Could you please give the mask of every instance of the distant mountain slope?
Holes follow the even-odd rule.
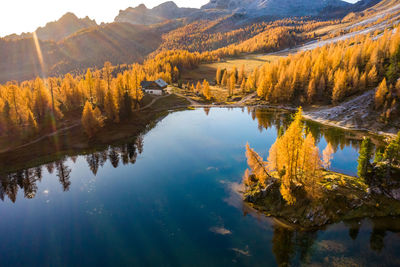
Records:
[[[70,35],[79,31],[80,30],[92,27],[97,26],[96,22],[87,17],[82,19],[78,18],[75,14],[71,13],[67,13],[56,21],[47,23],[44,27],[39,27],[36,31],[38,38],[45,41],[48,40],[55,41],[59,41]],[[11,35],[4,37],[7,39],[14,39],[28,38],[32,37],[32,33],[24,33],[20,35]]]
[[[59,45],[62,52],[67,55],[69,59],[80,67],[98,66],[102,66],[106,60],[114,64],[139,62],[145,59],[147,55],[156,49],[161,43],[161,37],[158,32],[144,25],[133,25],[126,23],[111,23],[104,26],[97,27],[82,31],[69,37],[62,41]],[[64,72],[64,68],[60,67],[60,73]]]
[[[115,19],[115,22],[127,22],[133,24],[138,24],[149,25],[163,22],[167,20],[180,18],[188,16],[199,9],[187,8],[179,8],[173,1],[169,1],[149,10],[143,3],[137,7],[133,8],[129,8],[125,10],[121,10],[119,14]]]
[[[326,9],[350,7],[350,4],[341,0],[211,0],[209,4],[204,5],[201,9],[210,9],[214,8],[219,9],[227,9],[238,10],[246,12],[252,12],[258,15],[287,16],[313,16],[318,15]]]
[[[378,2],[377,4],[373,6],[369,5],[370,8],[366,9],[362,9],[363,11],[363,13],[372,13],[383,12],[388,14],[391,13],[395,12],[399,7],[400,5],[400,1],[398,0],[383,0],[379,1],[375,0],[369,0],[369,1],[373,1]],[[367,1],[367,0],[363,0],[366,1]]]
[[[361,0],[357,2],[353,5],[353,11],[360,11],[364,10],[381,2],[381,0]],[[382,2],[384,2],[383,0]]]
[[[109,61],[114,64],[118,64],[138,62],[142,61],[148,54],[157,49],[161,42],[161,37],[158,32],[146,26],[140,25],[133,25],[125,23],[113,23],[95,27],[80,31],[57,43],[53,41],[40,41],[39,44],[43,55],[44,67],[44,73],[42,70],[35,44],[32,38],[27,38],[15,40],[0,39],[0,81],[1,83],[11,80],[24,80],[33,78],[38,75],[52,75],[65,74],[66,72],[82,70],[89,67],[102,66],[105,61]]]
[[[23,38],[25,39],[10,40],[0,39],[0,81],[1,83],[12,80],[26,80],[42,74],[41,70],[41,66],[33,38]],[[65,56],[60,53],[55,42],[45,41],[40,41],[43,58],[46,63],[46,65],[51,66],[64,60]]]

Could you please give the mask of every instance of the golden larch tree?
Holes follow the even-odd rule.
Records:
[[[212,99],[211,98],[210,86],[207,80],[204,80],[203,85],[203,93],[204,97],[208,100]]]
[[[267,178],[272,178],[269,174],[266,169],[266,164],[260,155],[252,149],[250,147],[248,143],[247,142],[246,148],[246,152],[247,162],[252,174],[255,176],[260,183],[265,185],[265,180],[266,182]]]
[[[375,93],[375,108],[378,109],[382,107],[383,106],[386,99],[386,97],[389,93],[389,91],[387,85],[386,78],[384,78],[380,85],[378,87]]]
[[[221,82],[221,86],[226,87],[228,84],[228,72],[226,71],[224,71]]]
[[[85,83],[86,89],[87,87],[89,101],[93,104],[94,102],[94,97],[93,93],[94,87],[94,81],[93,76],[90,69],[88,69],[85,76]]]
[[[86,101],[82,115],[82,119],[81,119],[83,127],[86,133],[90,138],[94,136],[104,125],[104,119],[100,111],[97,107],[93,110],[92,104],[88,101]]]
[[[282,136],[277,138],[276,142],[270,147],[268,159],[266,166],[270,172],[277,172],[281,180],[281,193],[284,199],[289,203],[292,203],[296,200],[291,196],[290,191],[291,185],[294,183],[300,184],[306,187],[310,187],[314,188],[315,183],[319,176],[319,171],[321,168],[321,161],[319,155],[319,151],[315,143],[315,140],[311,133],[305,135],[302,121],[302,110],[301,107],[295,115],[294,119],[286,131]]]
[[[234,90],[236,86],[236,76],[234,72],[232,72],[230,76],[228,89],[229,93],[229,96],[232,96],[234,94]]]
[[[196,87],[196,92],[199,93],[202,91],[202,83],[201,85],[200,81],[198,81]]]
[[[221,84],[222,78],[222,71],[220,67],[219,66],[216,72],[216,82],[219,86]]]
[[[119,110],[118,103],[114,95],[112,90],[111,89],[107,91],[105,98],[104,105],[104,109],[108,119],[113,122],[118,123],[119,121]]]

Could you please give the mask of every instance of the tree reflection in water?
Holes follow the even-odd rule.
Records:
[[[317,239],[319,230],[311,231],[304,231],[287,227],[277,223],[273,224],[272,251],[278,266],[292,266],[313,265],[317,259],[312,255],[317,254],[319,250],[329,251],[333,254],[339,254],[344,257],[347,252],[352,257],[352,252],[346,250],[346,240],[343,245],[335,245],[337,241],[330,242],[329,240],[322,241]],[[369,246],[366,242],[366,249],[380,253],[384,251],[385,247],[385,237],[389,232],[396,233],[400,233],[400,225],[398,225],[398,218],[373,218],[375,219],[356,220],[343,223],[348,229],[349,236],[354,242],[357,238],[361,227],[363,223],[372,225],[366,227],[372,230],[369,237]],[[320,248],[320,243],[326,242],[331,245],[330,249],[324,246]],[[324,257],[331,256],[335,256],[324,253]],[[358,259],[362,262],[366,259]]]
[[[55,162],[55,163],[57,171],[57,177],[59,177],[59,180],[63,188],[63,191],[69,191],[70,185],[71,185],[70,178],[71,168],[66,165],[65,164],[66,159],[65,159]]]
[[[305,125],[308,131],[312,133],[316,143],[320,142],[322,138],[325,138],[326,142],[331,144],[334,149],[335,154],[339,148],[343,150],[346,146],[350,146],[355,149],[359,150],[362,138],[362,136],[357,136],[352,132],[346,131],[342,129],[338,128],[331,127],[327,127],[315,122],[309,121],[305,121]],[[253,120],[257,120],[259,130],[262,131],[270,128],[275,126],[278,136],[280,129],[286,130],[292,121],[292,114],[288,112],[283,112],[279,110],[264,109],[260,109],[248,107],[247,111],[251,116]],[[378,139],[373,141],[378,142]]]
[[[273,226],[272,250],[275,256],[277,264],[280,266],[291,266],[294,258],[298,258],[303,265],[309,263],[312,251],[313,246],[317,237],[317,232],[313,231],[314,232],[299,231],[281,226],[277,224]]]
[[[77,155],[69,158],[66,157],[42,166],[27,169],[7,174],[0,175],[0,199],[4,201],[8,197],[14,204],[19,190],[23,190],[24,198],[31,199],[35,197],[38,189],[37,183],[41,181],[43,168],[45,167],[50,175],[51,174],[55,173],[58,178],[64,192],[65,191],[69,191],[71,184],[71,168],[67,165],[67,161],[70,160],[76,163]],[[137,156],[143,152],[143,136],[139,136],[133,141],[121,146],[111,146],[103,151],[97,151],[87,155],[85,157],[91,172],[96,176],[100,167],[103,167],[105,163],[109,160],[114,169],[118,167],[121,161],[124,165],[135,163]]]

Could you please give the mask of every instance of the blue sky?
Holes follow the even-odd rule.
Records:
[[[99,23],[104,22],[111,22],[121,9],[125,9],[130,6],[133,7],[143,3],[150,8],[162,3],[167,0],[115,0],[111,1],[97,0],[64,0],[60,1],[56,0],[0,0],[0,7],[1,13],[0,20],[0,36],[4,36],[12,33],[31,32],[40,26],[44,26],[47,22],[56,20],[67,12],[73,12],[79,17],[83,17],[88,16]],[[210,0],[175,0],[178,6],[185,7],[200,7]],[[349,2],[355,2],[358,0],[346,0]]]

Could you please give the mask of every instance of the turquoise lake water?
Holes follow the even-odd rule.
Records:
[[[255,112],[239,109],[199,109],[171,113],[147,133],[131,142],[89,155],[69,157],[64,160],[11,174],[1,178],[0,189],[0,237],[0,257],[2,266],[224,266],[295,266],[312,264],[330,266],[400,266],[400,218],[370,219],[340,223],[312,232],[302,232],[283,227],[276,221],[255,212],[245,206],[238,195],[232,190],[232,186],[240,182],[246,168],[245,147],[247,142],[266,159],[269,148],[275,141],[279,127],[288,123],[288,115],[260,110]],[[329,141],[337,148],[331,169],[351,175],[356,175],[359,142],[348,133],[335,129],[321,129],[318,125],[308,124],[309,129],[316,135],[321,153]]]

